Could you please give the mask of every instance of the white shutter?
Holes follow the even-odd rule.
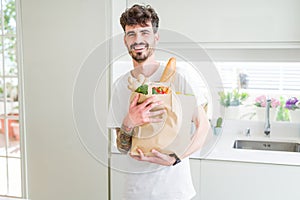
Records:
[[[291,91],[300,92],[300,63],[280,62],[273,63],[267,62],[218,62],[216,64],[222,79],[223,85],[225,89],[230,89],[238,87],[238,74],[241,72],[248,74],[249,78],[249,82],[248,89],[257,90]]]

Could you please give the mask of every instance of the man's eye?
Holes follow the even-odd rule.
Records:
[[[149,32],[142,32],[143,35],[149,35]]]
[[[130,37],[134,37],[135,35],[135,33],[128,33],[127,36]]]

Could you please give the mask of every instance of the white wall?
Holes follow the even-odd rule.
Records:
[[[24,82],[26,121],[26,133],[28,168],[28,198],[32,200],[61,200],[108,199],[108,169],[93,158],[82,145],[77,134],[73,120],[72,99],[73,86],[81,64],[95,46],[105,40],[109,32],[107,14],[109,1],[90,0],[86,1],[78,0],[43,0],[39,1],[27,0],[21,2],[22,34],[23,40]],[[99,150],[105,153],[108,149],[106,139],[98,140]],[[101,86],[106,92],[105,80]],[[104,106],[101,112],[106,112]]]

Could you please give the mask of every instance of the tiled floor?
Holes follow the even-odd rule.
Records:
[[[6,155],[6,150],[5,139],[4,134],[0,134],[0,195],[19,196],[21,196],[21,170],[19,141],[9,141],[9,145],[7,147],[7,153]]]

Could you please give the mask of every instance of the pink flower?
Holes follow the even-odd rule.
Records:
[[[271,98],[271,106],[272,108],[276,108],[280,105],[280,101],[274,98]]]
[[[266,96],[264,95],[262,95],[258,97],[255,99],[255,105],[259,107],[265,107],[266,105]]]
[[[265,95],[262,95],[260,96],[255,99],[255,104],[253,105],[256,105],[258,107],[266,107],[266,105],[267,99]],[[280,104],[279,100],[275,99],[276,98],[271,98],[271,107],[274,108],[278,107]]]

